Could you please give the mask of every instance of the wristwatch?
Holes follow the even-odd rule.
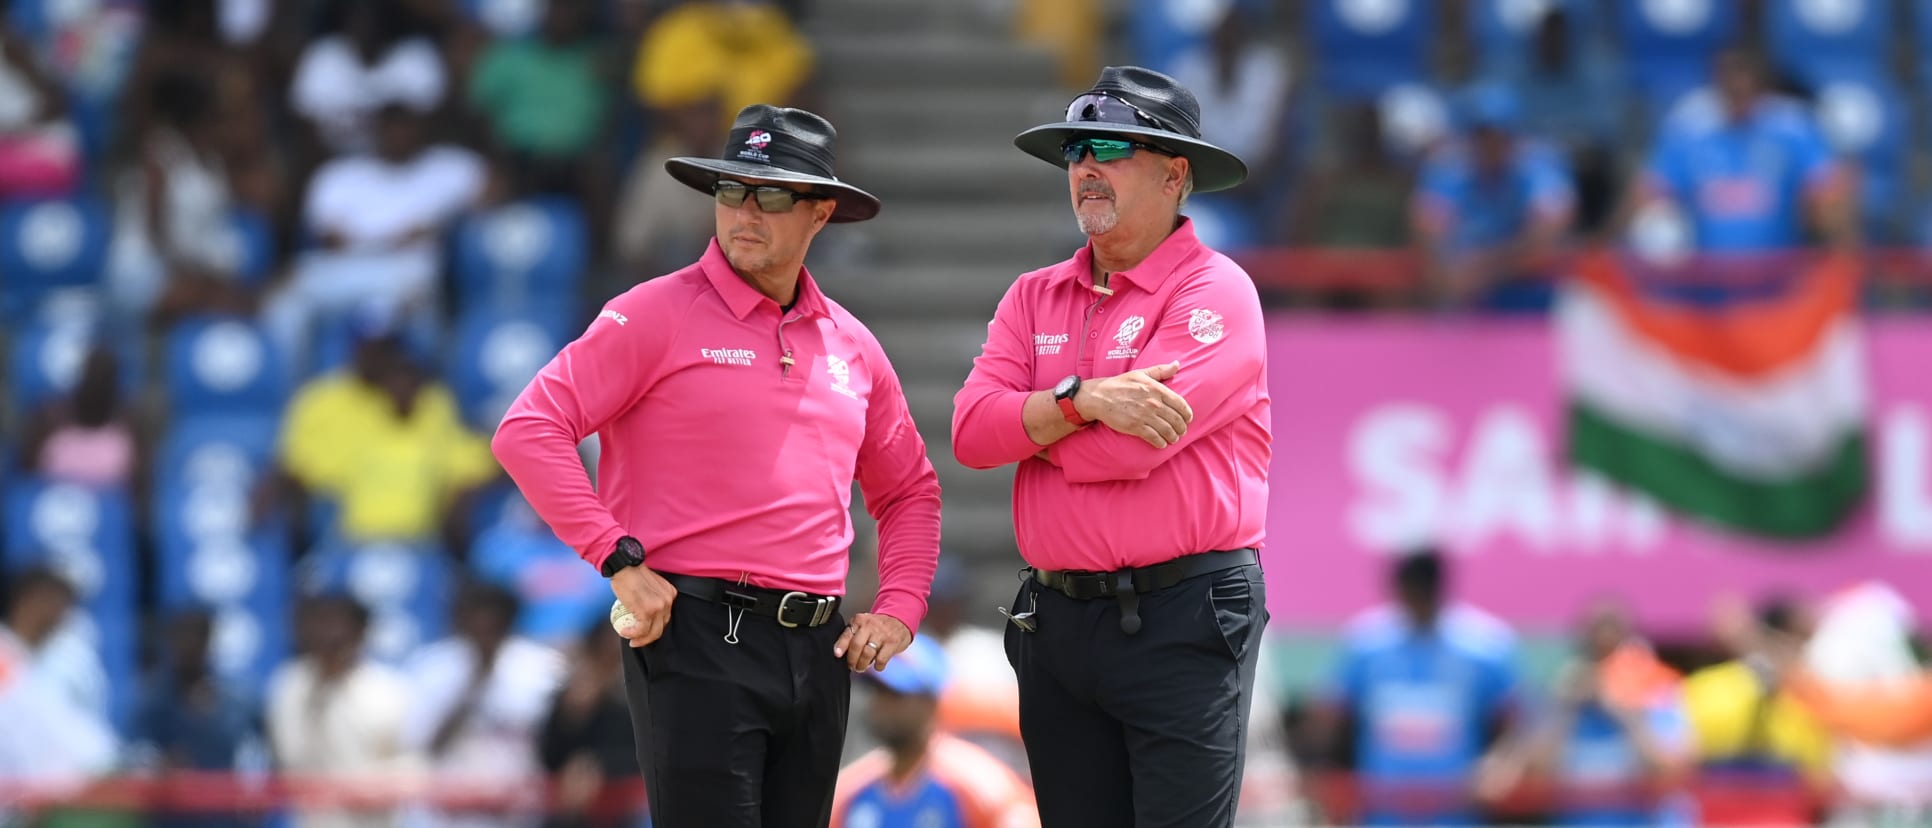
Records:
[[[614,549],[603,561],[600,570],[603,577],[610,578],[625,568],[644,565],[645,559],[645,550],[639,541],[629,536],[624,536],[617,541]]]
[[[1053,390],[1053,395],[1065,418],[1068,422],[1078,426],[1083,426],[1091,422],[1080,415],[1074,405],[1074,398],[1077,394],[1081,384],[1081,378],[1076,374],[1070,375],[1059,382]]]

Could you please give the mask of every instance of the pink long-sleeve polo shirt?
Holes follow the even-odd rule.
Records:
[[[1185,221],[1137,267],[1110,275],[1111,297],[1094,288],[1090,245],[1065,262],[1020,276],[999,304],[980,355],[955,402],[953,445],[956,458],[967,467],[986,469],[1017,463],[1013,516],[1018,547],[1029,564],[1042,569],[1107,571],[1159,563],[1185,554],[1258,546],[1263,542],[1271,443],[1262,313],[1255,285],[1238,265],[1197,241],[1190,219]],[[1161,450],[1095,422],[1049,446],[1044,459],[1023,425],[1025,399],[1074,373],[1087,380],[1176,361],[1181,367],[1167,385],[1188,401],[1196,416],[1181,440]]]
[[[735,274],[715,240],[697,264],[637,286],[609,302],[580,338],[566,346],[525,389],[506,414],[491,444],[499,460],[549,527],[593,566],[599,566],[626,533],[640,540],[655,571],[747,581],[757,586],[822,594],[843,594],[854,530],[848,509],[855,477],[879,526],[880,589],[873,611],[899,619],[915,632],[923,616],[940,548],[940,486],[908,409],[901,385],[877,340],[856,318],[821,293],[808,272],[801,272],[796,300],[789,314]],[[594,432],[601,438],[599,481],[594,491],[576,452],[580,441]]]

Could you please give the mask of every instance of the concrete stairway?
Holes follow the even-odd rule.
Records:
[[[949,448],[952,401],[977,354],[997,301],[1020,273],[1063,259],[1082,243],[1067,203],[1063,173],[1014,149],[1011,138],[1027,127],[1053,119],[1069,95],[1056,84],[1052,57],[1020,43],[973,3],[960,0],[815,0],[810,27],[816,45],[827,114],[841,131],[841,175],[880,196],[885,206],[879,218],[864,224],[831,228],[854,264],[826,268],[821,278],[827,290],[877,333],[906,386],[910,404],[945,489],[945,549],[987,591],[975,608],[1010,599],[1017,559],[1010,520],[1011,470],[976,472],[957,465]]]

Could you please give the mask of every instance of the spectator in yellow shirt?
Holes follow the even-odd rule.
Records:
[[[1768,824],[1809,818],[1819,800],[1833,790],[1833,741],[1825,727],[1782,682],[1765,637],[1749,633],[1760,628],[1767,635],[1804,639],[1810,627],[1800,606],[1786,599],[1764,601],[1753,620],[1745,609],[1733,608],[1719,617],[1719,637],[1730,643],[1737,658],[1691,674],[1684,682],[1683,696],[1696,741],[1703,779],[1705,824]],[[1785,779],[1777,788],[1764,786]]]
[[[500,474],[485,438],[464,426],[456,400],[446,387],[432,379],[410,354],[393,314],[364,310],[356,319],[357,346],[351,365],[310,381],[298,390],[286,414],[279,449],[279,474],[272,475],[269,499],[302,494],[332,502],[338,507],[334,524],[324,528],[324,536],[352,544],[380,541],[416,542],[460,539],[459,501]]]
[[[751,103],[800,104],[796,97],[813,70],[814,53],[781,8],[766,0],[695,0],[670,9],[648,26],[632,73],[638,99],[651,109],[666,110],[714,102],[725,129],[738,111]]]

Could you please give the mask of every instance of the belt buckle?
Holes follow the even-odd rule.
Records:
[[[787,608],[790,602],[795,599],[804,599],[808,597],[806,593],[799,591],[792,591],[785,594],[780,600],[775,617],[778,623],[784,628],[797,628],[799,623],[787,620],[786,615]]]

